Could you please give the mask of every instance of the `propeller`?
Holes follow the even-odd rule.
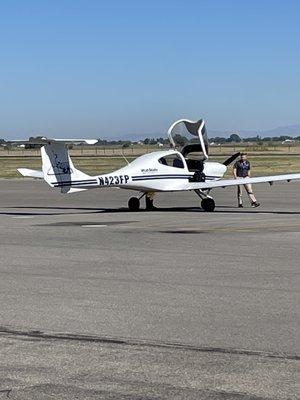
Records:
[[[227,166],[231,164],[234,160],[240,156],[240,152],[238,152],[234,154],[227,159],[223,162],[223,165]]]

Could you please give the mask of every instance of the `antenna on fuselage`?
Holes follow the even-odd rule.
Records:
[[[122,151],[122,156],[128,165],[130,163],[125,156],[123,152],[123,148]]]

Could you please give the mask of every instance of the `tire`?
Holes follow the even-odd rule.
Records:
[[[204,211],[209,212],[213,212],[215,208],[215,201],[211,198],[204,198],[201,202],[201,206]]]
[[[140,200],[136,197],[131,197],[128,202],[128,207],[130,211],[138,211],[140,207]]]

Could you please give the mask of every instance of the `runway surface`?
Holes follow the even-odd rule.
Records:
[[[256,186],[256,195],[262,203],[262,208],[252,210],[245,198],[245,209],[237,209],[234,188],[219,189],[214,192],[217,207],[215,213],[205,213],[198,209],[199,201],[194,193],[159,194],[156,199],[157,211],[130,213],[125,207],[131,193],[121,190],[98,190],[65,196],[52,190],[44,182],[20,180],[0,180],[0,302],[0,398],[25,399],[75,399],[297,399],[298,395],[296,384],[299,357],[300,183],[278,184],[271,186]]]

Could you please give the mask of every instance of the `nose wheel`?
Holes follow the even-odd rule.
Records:
[[[140,207],[140,202],[139,198],[135,197],[131,197],[128,202],[128,207],[130,211],[138,211]]]
[[[215,202],[213,198],[207,195],[210,191],[203,192],[205,191],[198,189],[194,189],[195,193],[201,198],[201,207],[204,211],[209,212],[213,212],[215,208]]]
[[[201,202],[201,207],[204,211],[209,212],[213,212],[215,208],[215,201],[211,198],[203,198]]]

